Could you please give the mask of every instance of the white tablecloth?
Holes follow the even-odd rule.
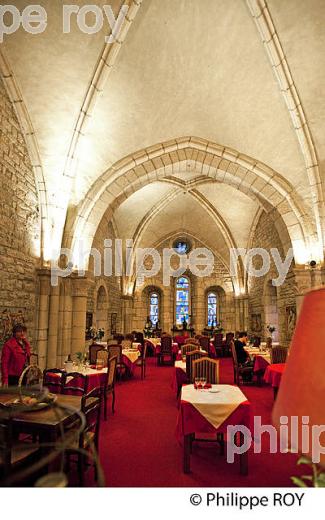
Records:
[[[176,367],[174,368],[178,368],[182,370],[186,373],[186,362],[185,362],[181,360],[177,361],[176,361],[174,366]]]
[[[202,390],[196,390],[192,384],[182,387],[181,396],[181,400],[188,402],[199,411],[198,412],[215,428],[219,428],[238,407],[242,403],[248,400],[246,397],[238,387],[230,385],[212,385],[212,389]]]
[[[122,354],[129,359],[131,363],[133,363],[137,360],[140,355],[140,353],[139,351],[123,350],[122,349]]]

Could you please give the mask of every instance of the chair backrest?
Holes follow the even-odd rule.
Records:
[[[94,433],[94,444],[97,449],[98,445],[100,423],[101,403],[102,392],[100,388],[97,387],[92,390],[83,396],[81,400],[81,411],[85,418],[86,424],[84,429],[81,433],[79,439],[79,447],[82,448],[84,447],[84,441],[87,434],[91,432]]]
[[[185,344],[181,346],[181,352],[182,356],[185,355],[190,352],[196,351],[198,350],[198,346],[194,344]]]
[[[207,336],[200,336],[199,341],[200,346],[207,352],[209,352],[210,344],[210,338]]]
[[[27,366],[22,373],[19,379],[18,386],[30,386],[41,385],[43,381],[43,375],[42,371],[36,364],[32,364]]]
[[[141,347],[141,354],[140,359],[144,360],[146,359],[147,349],[148,345],[146,341],[144,345],[144,346]]]
[[[131,344],[135,339],[135,335],[133,333],[129,333],[125,335],[125,340],[127,340],[131,341]]]
[[[97,353],[98,351],[103,350],[103,346],[101,345],[95,344],[91,344],[89,347],[89,360],[90,364],[94,364],[96,363]]]
[[[184,345],[185,344],[191,344],[199,346],[200,344],[199,340],[194,338],[189,338],[185,339]]]
[[[66,377],[62,392],[63,394],[68,395],[83,395],[87,393],[88,377],[84,374],[77,372],[71,372],[66,374]]]
[[[221,333],[217,333],[216,335],[215,333],[214,341],[213,341],[215,346],[217,347],[222,346],[223,340],[223,334]]]
[[[9,473],[11,464],[12,442],[13,438],[12,429],[12,421],[9,417],[4,424],[0,422],[0,464],[2,471],[3,475],[5,476]]]
[[[230,344],[231,351],[234,365],[235,368],[238,367],[238,363],[237,354],[235,346],[234,341],[231,341]]]
[[[126,340],[122,340],[121,345],[123,350],[126,349],[130,349],[132,346],[132,341],[129,339],[124,339]]]
[[[108,360],[109,354],[108,350],[105,349],[97,351],[96,356],[96,365],[98,361],[99,360],[103,362],[103,366],[106,367],[108,366]]]
[[[207,382],[211,384],[219,384],[219,360],[215,360],[207,357],[203,357],[203,358],[195,360],[193,363],[193,381],[197,377],[205,377]]]
[[[120,345],[114,344],[116,345],[109,345],[107,348],[107,349],[109,353],[109,358],[115,357],[115,356],[117,357],[117,361],[118,365],[121,361],[122,351],[122,346]]]
[[[161,353],[172,353],[172,337],[167,335],[162,337],[161,338]]]
[[[117,341],[116,342],[117,344],[121,344],[122,340],[124,339],[124,335],[120,334],[116,333],[118,334],[114,334],[113,337],[113,339]]]
[[[186,354],[186,374],[189,381],[190,382],[194,381],[193,380],[193,362],[196,360],[206,356],[206,354],[201,352],[200,350],[195,350]]]
[[[30,365],[38,365],[38,363],[39,357],[37,353],[31,353],[30,358],[30,362],[29,360]]]
[[[109,359],[108,364],[107,374],[105,382],[105,388],[109,389],[113,387],[115,383],[117,366],[117,356],[114,356]]]
[[[53,368],[55,369],[45,369],[43,372],[43,385],[48,388],[52,390],[55,393],[61,393],[65,383],[66,376],[66,372],[64,370]]]
[[[271,362],[272,364],[285,363],[287,358],[288,350],[286,347],[273,347],[271,351]]]
[[[226,344],[229,345],[230,345],[230,343],[234,338],[234,334],[233,332],[229,332],[227,333],[226,334]]]

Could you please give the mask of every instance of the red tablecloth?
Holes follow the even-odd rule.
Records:
[[[204,434],[227,433],[227,426],[232,425],[242,425],[251,429],[251,406],[249,401],[245,401],[239,405],[236,409],[218,429],[214,428],[212,424],[208,421],[205,418],[192,404],[186,401],[181,401],[178,416],[176,430],[176,435],[179,441],[181,442],[184,436],[189,434],[196,433]]]
[[[273,388],[274,387],[278,388],[280,385],[282,375],[285,369],[285,363],[281,363],[283,364],[271,364],[267,366],[264,376],[264,380],[265,382],[271,384]]]
[[[87,378],[87,393],[97,387],[101,387],[105,382],[105,377],[108,369],[104,369],[101,371],[93,370],[89,369],[88,371],[92,373],[86,374]],[[80,386],[81,387],[83,383],[80,378],[72,378],[66,385],[67,387],[70,386],[76,387]],[[55,382],[60,376],[59,374],[52,373],[47,374],[47,378],[51,381]],[[51,385],[51,391],[55,393],[60,393],[60,388],[58,385],[57,389]],[[68,391],[64,393],[69,393]]]
[[[176,392],[174,393],[178,393],[183,384],[187,384],[188,382],[186,373],[183,369],[179,367],[175,367],[175,369],[172,382],[172,389]]]
[[[131,361],[128,357],[123,354],[121,356],[121,362],[126,366],[130,373],[131,374],[133,374],[135,367],[135,363]]]
[[[255,358],[254,365],[254,369],[253,369],[255,373],[258,372],[264,372],[266,369],[270,364],[265,358],[260,355],[256,355]]]
[[[185,344],[185,340],[189,338],[190,337],[189,334],[184,334],[186,335],[178,335],[174,337],[174,341],[177,342],[178,345],[182,345]]]

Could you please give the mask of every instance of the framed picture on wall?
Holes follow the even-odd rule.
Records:
[[[261,333],[262,331],[262,319],[261,314],[252,314],[251,319],[251,332],[254,333]]]
[[[117,318],[117,313],[115,312],[113,313],[111,313],[111,335],[112,335],[116,334]]]
[[[296,315],[296,307],[295,305],[291,305],[286,307],[286,332],[287,338],[289,341],[292,337],[293,333],[295,329],[297,316]]]

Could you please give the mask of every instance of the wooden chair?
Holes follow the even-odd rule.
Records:
[[[184,345],[185,344],[191,344],[199,346],[200,344],[199,340],[194,338],[189,338],[185,339]]]
[[[108,350],[103,350],[105,349],[97,351],[96,356],[96,366],[99,359],[103,364],[103,367],[108,367],[108,362],[109,354]]]
[[[86,456],[84,452],[86,450],[91,455],[92,450],[95,449],[98,455],[99,443],[100,421],[102,394],[102,390],[96,387],[88,393],[83,396],[81,400],[81,411],[84,415],[86,424],[82,432],[80,433],[78,438],[76,438],[76,431],[74,427],[66,434],[63,440],[66,442],[67,447],[65,450],[66,457],[68,464],[71,460],[72,456],[77,458],[79,483],[83,487],[84,480],[84,476],[86,465]],[[93,460],[91,458],[95,471],[95,480],[97,480],[97,470]]]
[[[186,373],[189,384],[193,382],[193,362],[198,359],[205,357],[206,357],[206,354],[201,352],[201,351],[197,349],[193,351],[186,354]]]
[[[238,363],[237,354],[233,340],[230,344],[233,361],[234,375],[234,383],[238,385],[240,384],[240,378],[244,379],[244,375],[252,377],[253,373],[253,367],[251,366],[247,366],[241,365]]]
[[[107,404],[108,396],[112,394],[112,413],[115,414],[115,385],[117,366],[117,356],[109,358],[108,365],[107,374],[105,378],[105,382],[103,388],[104,412],[104,416],[105,422],[107,419]]]
[[[213,340],[213,344],[215,351],[216,356],[219,357],[223,357],[225,352],[224,347],[223,341],[223,337],[222,333],[217,333],[219,334],[216,334]]]
[[[11,418],[7,418],[2,424],[0,421],[0,474],[1,480],[13,475],[16,470],[21,470],[25,466],[32,463],[40,448],[34,446],[29,443],[16,440],[13,431],[12,422]],[[1,485],[5,485],[2,481]]]
[[[96,364],[97,352],[101,350],[105,350],[102,345],[94,344],[93,344],[89,346],[89,362],[91,365],[95,365]]]
[[[202,349],[206,351],[208,353],[210,350],[210,338],[207,336],[200,336],[199,341],[199,343]]]
[[[166,335],[161,338],[161,344],[160,351],[157,355],[157,361],[158,365],[161,365],[166,364],[165,361],[165,357],[170,358],[169,360],[169,364],[172,365],[174,361],[174,357],[172,349],[172,337]]]
[[[53,368],[55,369],[45,369],[43,372],[43,385],[48,388],[51,392],[56,393],[62,393],[63,388],[65,384],[66,377],[66,373],[64,370]],[[52,375],[53,374],[57,377],[53,377]]]
[[[125,340],[127,340],[131,341],[131,345],[135,340],[135,337],[133,333],[129,333],[125,335]]]
[[[29,361],[30,366],[31,365],[38,365],[39,359],[39,357],[37,353],[31,353]]]
[[[285,363],[287,358],[288,350],[286,347],[273,347],[270,353],[271,355],[271,363],[274,364]]]
[[[120,376],[126,373],[127,369],[125,365],[122,361],[122,345],[118,344],[114,344],[116,345],[108,345],[107,349],[109,353],[109,359],[116,356],[117,358],[117,372],[119,376]]]
[[[137,332],[136,330],[135,335],[135,341],[139,343],[141,343],[142,346],[144,346],[144,336],[143,332]]]
[[[146,361],[147,347],[147,343],[146,342],[143,348],[140,356],[134,364],[136,366],[140,366],[141,368],[141,379],[144,379],[146,374]]]
[[[219,384],[219,361],[206,357],[201,357],[203,358],[193,361],[193,381],[197,377],[205,377],[208,384]]]
[[[63,394],[68,395],[76,395],[82,396],[87,393],[88,377],[84,374],[77,372],[72,372],[68,373],[67,372],[62,391]]]
[[[132,340],[128,339],[124,339],[126,340],[122,340],[121,344],[122,348],[122,350],[127,349],[131,349],[132,347]]]
[[[198,350],[197,345],[191,344],[185,344],[181,346],[181,352],[182,356],[183,356],[190,352],[196,351]]]
[[[124,335],[118,333],[113,335],[113,339],[117,341],[116,342],[117,344],[121,344],[122,340],[124,339]]]

